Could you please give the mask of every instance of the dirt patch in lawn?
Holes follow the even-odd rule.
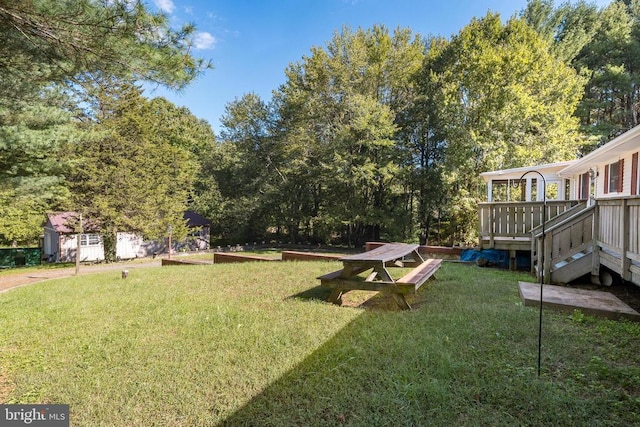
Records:
[[[12,381],[9,380],[8,376],[4,373],[0,371],[0,403],[4,403],[7,401],[8,397],[15,388],[15,386]]]

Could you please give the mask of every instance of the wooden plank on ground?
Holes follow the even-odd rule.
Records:
[[[164,258],[160,261],[162,266],[175,265],[209,265],[211,264],[210,260],[209,262],[205,261],[187,260],[183,259],[170,259]]]
[[[595,291],[562,286],[544,285],[542,289],[543,303],[543,307],[553,308],[558,310],[572,312],[577,308],[586,314],[614,319],[621,318],[626,318],[632,320],[640,321],[640,314],[609,292]],[[523,282],[519,282],[519,288],[520,294],[525,306],[539,307],[540,299],[540,285],[536,283]]]

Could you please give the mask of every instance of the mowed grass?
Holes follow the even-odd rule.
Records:
[[[71,425],[137,426],[258,425],[272,426],[341,425],[640,425],[640,326],[636,324],[544,311],[542,377],[536,377],[538,310],[521,305],[516,281],[531,279],[528,275],[445,263],[435,279],[422,287],[411,312],[398,311],[389,298],[377,296],[359,308],[334,306],[321,301],[328,294],[318,286],[317,276],[336,269],[340,264],[320,262],[294,262],[164,267],[132,270],[125,281],[115,272],[39,283],[0,294],[0,403],[67,403],[71,407]],[[369,294],[356,293],[348,302],[363,302]]]

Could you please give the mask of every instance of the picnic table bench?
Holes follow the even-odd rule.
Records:
[[[347,256],[339,259],[344,264],[342,269],[318,277],[322,286],[332,289],[327,301],[338,305],[342,305],[342,295],[352,290],[363,290],[389,292],[399,306],[403,309],[412,309],[405,298],[406,294],[415,293],[440,267],[442,259],[430,259],[424,260],[418,251],[419,245],[415,244],[395,243],[389,243],[375,249],[359,254]],[[398,280],[394,280],[387,269],[390,267],[414,267],[410,272]],[[365,278],[358,275],[371,270]]]

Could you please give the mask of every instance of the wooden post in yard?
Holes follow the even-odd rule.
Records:
[[[171,258],[171,254],[172,238],[172,234],[173,228],[170,224],[168,227],[168,257],[169,261]]]
[[[80,213],[79,222],[79,230],[77,236],[77,241],[75,269],[75,275],[79,274],[80,265],[81,249],[81,236],[83,228],[82,225],[82,213]]]

